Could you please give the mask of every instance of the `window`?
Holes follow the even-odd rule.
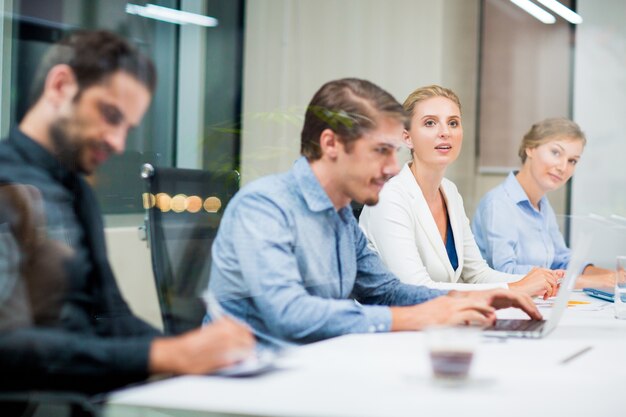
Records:
[[[153,0],[155,5],[213,16],[218,20],[218,26],[206,28],[194,25],[179,25],[127,13],[127,0],[0,0],[1,11],[12,17],[1,26],[3,52],[10,51],[10,62],[0,61],[3,88],[2,99],[1,134],[6,135],[9,126],[18,123],[26,110],[29,87],[40,58],[48,47],[67,33],[76,29],[107,29],[123,35],[153,59],[157,68],[158,84],[152,103],[141,125],[129,135],[125,153],[111,158],[91,179],[105,214],[143,213],[141,195],[144,189],[139,174],[141,163],[149,162],[162,166],[215,169],[237,169],[239,162],[239,125],[241,96],[243,1],[193,0]],[[139,5],[144,6],[146,1],[135,1]]]

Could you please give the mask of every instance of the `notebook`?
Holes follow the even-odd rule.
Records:
[[[604,290],[596,288],[583,288],[583,292],[584,292],[590,296],[596,298],[606,301],[610,302],[614,302],[614,291],[610,289],[606,289]]]
[[[212,373],[212,375],[234,377],[244,377],[253,376],[277,369],[275,363],[278,357],[285,354],[285,349],[277,349],[263,348],[258,344],[254,353],[250,356],[242,361]],[[202,295],[208,314],[212,320],[216,320],[221,317],[229,315],[223,309],[215,295],[207,288]],[[233,321],[237,319],[230,316]]]
[[[514,319],[508,320],[499,319],[491,326],[484,329],[485,336],[504,337],[541,338],[549,334],[558,324],[563,314],[567,307],[569,298],[574,286],[576,280],[585,263],[585,259],[590,247],[590,239],[579,239],[578,244],[572,252],[569,264],[552,308],[552,312],[547,320]]]

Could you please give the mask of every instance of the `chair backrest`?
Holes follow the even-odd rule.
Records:
[[[147,228],[156,287],[166,334],[178,334],[201,325],[205,310],[201,295],[208,285],[211,263],[211,249],[224,209],[239,187],[239,175],[237,171],[219,172],[174,168],[158,168],[146,163],[142,168],[142,177],[147,181],[147,191],[144,195],[144,204],[147,214]]]

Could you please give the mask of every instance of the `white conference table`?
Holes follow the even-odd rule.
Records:
[[[612,305],[589,297],[582,293],[574,293],[572,299],[592,303],[576,305],[568,308],[557,329],[546,338],[538,340],[509,339],[502,341],[485,337],[478,347],[469,380],[456,386],[447,386],[433,380],[423,334],[416,332],[350,335],[296,348],[278,362],[278,370],[253,377],[231,378],[208,376],[190,376],[173,378],[115,392],[110,397],[105,412],[106,417],[173,416],[277,416],[304,417],[327,416],[345,417],[460,416],[563,416],[626,416],[626,320],[614,320]],[[564,359],[590,345],[592,349],[564,364]],[[505,310],[498,314],[505,317],[523,316],[519,311]],[[549,316],[549,306],[541,310]]]

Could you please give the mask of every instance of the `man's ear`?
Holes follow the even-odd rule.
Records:
[[[408,131],[405,128],[403,131],[402,137],[403,141],[408,148],[412,150],[413,148],[413,144]]]
[[[73,70],[67,64],[60,64],[51,68],[47,75],[44,86],[43,97],[55,107],[60,107],[65,103],[72,100],[76,95],[78,91],[78,84]]]
[[[339,151],[339,147],[342,146],[337,136],[337,134],[330,129],[326,128],[328,129],[324,129],[320,135],[320,148],[322,152],[322,157],[326,156],[332,159],[336,159]]]

